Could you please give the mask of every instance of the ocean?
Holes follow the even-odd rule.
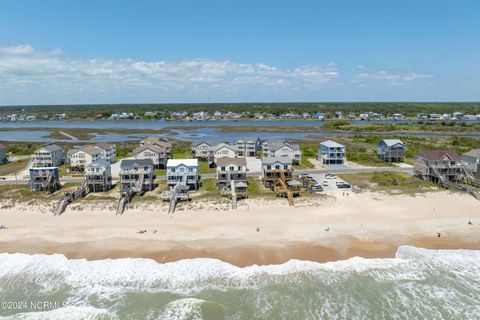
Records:
[[[352,258],[347,260],[325,263],[293,260],[280,265],[237,267],[215,259],[193,259],[161,264],[149,259],[111,259],[94,261],[70,260],[61,255],[0,254],[0,319],[215,319],[452,319],[480,319],[480,250],[429,250],[402,245],[398,250],[395,258],[383,259]]]

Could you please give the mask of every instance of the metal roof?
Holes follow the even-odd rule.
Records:
[[[265,157],[263,158],[262,159],[262,164],[273,164],[277,163],[286,164],[292,164],[292,159],[289,157]]]
[[[330,148],[342,148],[345,146],[343,145],[342,145],[336,142],[331,140],[326,140],[328,141],[324,141],[319,144],[327,147]]]
[[[123,159],[120,165],[121,169],[124,169],[132,167],[140,167],[153,166],[153,161],[150,159]]]
[[[393,146],[397,144],[405,145],[404,144],[400,139],[384,139],[380,142],[384,142],[387,146]]]
[[[100,159],[100,160],[95,161],[90,164],[86,166],[88,167],[103,167],[107,168],[110,167],[110,163],[108,161]]]
[[[198,159],[168,159],[167,163],[167,167],[176,167],[183,164],[184,165],[189,167],[198,166]]]

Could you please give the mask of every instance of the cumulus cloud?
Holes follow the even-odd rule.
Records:
[[[0,47],[0,90],[21,87],[33,90],[44,90],[68,92],[86,91],[90,92],[101,91],[119,91],[139,88],[161,92],[180,92],[196,90],[238,90],[244,88],[267,88],[291,89],[300,87],[307,88],[320,88],[333,81],[339,77],[337,65],[333,64],[300,66],[289,70],[263,64],[244,64],[227,61],[218,61],[206,59],[199,59],[180,61],[142,61],[131,59],[72,59],[65,57],[60,49],[49,51],[38,51],[28,44],[14,47]]]

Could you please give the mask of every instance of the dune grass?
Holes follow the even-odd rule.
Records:
[[[372,191],[386,192],[394,194],[414,194],[434,191],[439,189],[433,183],[426,182],[405,173],[393,172],[377,172],[373,173],[342,174],[338,176],[351,184],[351,185],[361,189]]]

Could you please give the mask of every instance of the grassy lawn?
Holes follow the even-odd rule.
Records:
[[[342,174],[338,176],[347,181],[352,185],[361,189],[366,189],[372,191],[377,191],[395,194],[413,194],[433,191],[438,190],[434,184],[420,180],[405,173],[389,172],[377,172],[373,173],[349,174]]]
[[[216,186],[217,180],[212,178],[213,179],[202,179],[202,185],[200,189],[208,192],[214,192],[218,191],[217,184]]]
[[[26,160],[22,160],[5,164],[1,165],[0,166],[0,176],[8,175],[23,170],[27,166],[29,159],[24,159]]]
[[[301,154],[301,161],[300,165],[294,167],[294,169],[310,169],[316,167],[307,159],[310,158],[315,158],[317,153],[318,147],[318,145],[305,144],[301,144],[300,146]]]
[[[81,186],[82,183],[80,182],[66,182],[65,184],[64,182],[63,188],[75,188]]]
[[[254,177],[247,177],[248,186],[247,190],[247,194],[249,198],[262,197],[275,197],[275,196],[274,192],[269,189],[264,187],[261,180]]]
[[[195,192],[191,193],[193,199],[212,198],[220,198],[220,195],[221,196],[216,184],[217,180],[213,178],[209,178],[211,179],[202,179],[201,182],[202,183],[200,188],[199,188],[198,192]]]
[[[155,176],[159,177],[162,176],[166,176],[166,169],[156,169],[158,170],[154,170],[154,172]]]
[[[199,173],[202,174],[211,173],[215,173],[216,171],[216,169],[215,168],[211,168],[209,167],[208,162],[202,162],[204,161],[200,162],[199,163]]]
[[[191,149],[189,144],[181,144],[179,145],[174,147],[172,151],[172,155],[173,159],[188,159],[192,157],[191,154]]]

